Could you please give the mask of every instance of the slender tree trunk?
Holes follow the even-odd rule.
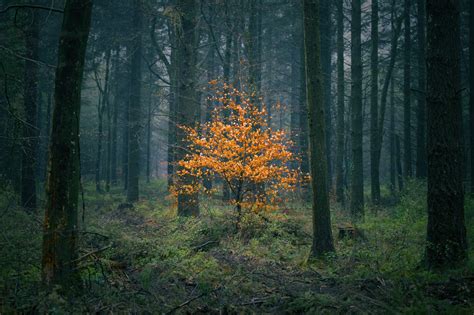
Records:
[[[39,38],[38,15],[32,15],[33,20],[26,29],[25,36],[25,41],[26,57],[24,69],[24,101],[25,121],[23,125],[22,157],[21,180],[21,204],[26,211],[33,211],[37,209],[36,198],[36,175],[37,151],[39,132],[37,120],[38,84],[38,64],[31,60],[38,60]]]
[[[325,114],[326,138],[326,148],[327,146],[326,154],[328,170],[328,186],[329,190],[332,190],[333,176],[332,150],[332,139],[333,135],[332,122],[332,115],[331,111],[332,105],[331,84],[332,78],[332,67],[331,63],[332,55],[332,20],[331,16],[332,12],[332,0],[320,0],[320,10],[321,14],[324,18],[320,19],[321,41],[321,66],[323,74],[323,89]]]
[[[170,84],[169,107],[168,130],[168,139],[167,162],[167,177],[168,191],[174,184],[174,180],[175,174],[174,169],[176,145],[177,127],[176,129],[177,115],[178,87],[178,70],[177,65],[179,57],[177,46],[177,34],[176,25],[171,25],[172,29],[170,33],[170,42],[172,43],[170,61],[170,72],[169,70]]]
[[[224,82],[228,84],[230,84],[230,68],[232,53],[232,41],[233,35],[230,28],[226,34],[226,38],[225,51],[223,67],[223,74]],[[223,195],[222,197],[224,201],[229,201],[231,196],[230,195],[230,189],[228,183],[225,181],[222,182]],[[227,11],[228,9],[226,3],[226,14],[230,14]],[[226,19],[229,20],[229,16],[226,15]]]
[[[396,161],[395,156],[396,158],[395,139],[395,105],[394,80],[392,75],[390,86],[390,131],[389,133],[390,149],[389,153],[390,157],[390,164],[389,168],[390,182],[390,189],[392,194],[394,194],[396,189]]]
[[[399,191],[402,191],[404,187],[404,183],[402,167],[401,149],[400,142],[400,138],[398,134],[396,134],[395,137],[395,143],[396,159],[397,177],[398,179]]]
[[[323,74],[321,68],[321,46],[319,26],[320,16],[319,0],[304,0],[304,35],[306,67],[306,83],[310,138],[310,144],[311,184],[313,192],[313,200],[312,204],[313,212],[313,232],[312,255],[317,256],[334,251],[331,228],[330,214],[328,193],[326,144],[325,132],[326,130],[324,112],[323,81]]]
[[[114,64],[115,74],[115,79],[114,77],[115,85],[114,98],[112,120],[112,138],[111,161],[111,184],[116,186],[117,182],[117,131],[118,115],[119,103],[122,96],[122,92],[120,90],[120,84],[121,80],[120,71],[120,47],[117,47],[116,52]]]
[[[378,61],[379,63],[378,52],[379,38],[378,34],[379,30],[378,23],[379,23],[378,10],[378,0],[372,0],[371,9],[372,7],[371,18],[371,87],[370,110],[370,160],[371,182],[371,193],[372,203],[376,205],[380,204],[380,177],[379,172],[380,166],[380,162],[378,154],[378,140],[379,134],[382,130],[379,131],[378,121],[379,117],[378,88]]]
[[[179,52],[178,73],[178,80],[179,86],[177,108],[177,120],[179,125],[187,126],[191,126],[194,122],[198,108],[196,101],[196,54],[195,50],[196,36],[195,30],[196,24],[197,7],[195,0],[178,0],[177,7],[181,15],[181,20],[178,29],[177,40],[178,44],[177,48]],[[178,215],[183,216],[195,216],[199,215],[199,206],[198,193],[194,194],[182,194],[178,195]],[[176,160],[179,161],[183,159],[186,153],[185,149],[188,145],[187,139],[182,129],[177,129],[177,141]],[[192,184],[194,179],[186,175],[178,177],[178,185],[188,185]]]
[[[96,192],[102,192],[101,183],[102,178],[101,177],[102,154],[103,148],[102,150],[103,128],[103,117],[105,106],[103,103],[104,97],[103,99],[102,93],[99,93],[98,108],[98,127],[97,152],[95,170],[95,178]]]
[[[404,11],[404,25],[405,29],[404,38],[405,42],[404,47],[404,85],[403,89],[404,107],[404,166],[405,176],[410,177],[412,176],[412,156],[411,133],[411,67],[410,63],[411,51],[411,29],[410,14],[411,0],[405,0]]]
[[[299,104],[300,106],[299,110],[300,112],[300,136],[299,140],[300,142],[299,146],[301,150],[301,171],[304,176],[310,173],[309,158],[308,128],[308,110],[306,104],[306,65],[304,50],[304,39],[302,43],[301,65],[300,74],[301,78],[300,85],[301,87]],[[304,201],[310,201],[311,197],[307,181],[303,181],[301,184],[301,193]]]
[[[363,150],[362,146],[363,130],[362,105],[362,66],[361,43],[361,0],[352,0],[351,46],[351,54],[352,58],[351,65],[351,85],[352,129],[352,137],[353,165],[351,183],[351,214],[356,219],[363,217],[364,210],[363,173]]]
[[[471,181],[470,192],[474,194],[474,1],[470,1],[469,24],[469,86],[469,90],[470,94],[469,101],[470,125],[470,138],[471,174]]]
[[[111,137],[112,139],[111,130],[111,111],[109,99],[110,87],[109,89],[110,82],[109,84],[110,70],[110,61],[111,51],[109,48],[106,53],[106,67],[104,93],[104,103],[107,119],[107,136],[106,159],[105,172],[106,178],[105,189],[108,193],[110,191],[111,171]]]
[[[54,110],[49,159],[49,172],[47,184],[47,200],[44,224],[42,264],[42,279],[45,286],[52,290],[58,284],[65,293],[70,293],[72,288],[80,285],[77,263],[76,241],[77,237],[77,208],[80,178],[79,123],[81,99],[81,87],[85,54],[90,24],[92,5],[92,1],[76,0],[67,0],[65,4],[60,38],[59,42],[58,65],[56,69],[55,90],[55,106]]]
[[[425,96],[426,88],[426,61],[425,57],[426,53],[426,35],[425,31],[426,19],[426,0],[418,0],[417,34],[418,40],[418,70],[419,68],[418,77],[418,86],[417,109],[417,126],[416,167],[416,178],[426,178],[427,173],[426,156],[426,133],[425,129],[426,121],[426,94]]]
[[[337,48],[337,127],[337,137],[336,160],[336,200],[344,205],[345,200],[344,195],[344,154],[345,122],[345,80],[344,73],[345,75],[344,66],[344,14],[343,10],[344,0],[337,0],[337,38],[336,42]]]
[[[133,27],[133,32],[134,37],[133,44],[133,50],[131,64],[131,84],[130,82],[131,94],[129,112],[129,136],[128,159],[128,174],[127,197],[127,202],[136,202],[139,198],[139,186],[140,142],[140,129],[141,83],[142,76],[141,73],[142,46],[142,38],[143,8],[140,0],[134,0]]]
[[[464,220],[463,161],[462,109],[460,99],[460,6],[459,0],[427,1],[427,118],[428,124],[427,133],[428,181],[428,212],[426,262],[429,268],[440,268],[454,266],[465,261],[467,257],[467,251],[466,230]]]
[[[151,74],[150,72],[149,93],[148,109],[147,118],[147,141],[146,162],[146,179],[147,183],[150,183],[151,171],[151,148],[152,128],[151,129],[152,122],[152,96],[153,98],[152,87]]]

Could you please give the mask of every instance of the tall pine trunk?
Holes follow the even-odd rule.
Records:
[[[195,0],[178,0],[177,4],[177,8],[180,12],[181,20],[177,30],[177,47],[179,55],[178,66],[178,88],[177,111],[177,121],[179,125],[186,126],[191,126],[195,121],[198,106],[196,96],[196,52],[195,50],[196,36],[195,30],[196,26],[197,6]],[[197,216],[199,213],[199,206],[198,193],[193,194],[178,194],[178,215],[183,216]],[[179,127],[176,134],[177,136],[176,161],[180,161],[184,158],[188,144],[184,131]],[[193,179],[190,175],[178,176],[178,186],[193,184]],[[181,167],[178,166],[178,172]]]
[[[463,163],[462,111],[460,97],[460,5],[459,0],[438,0],[427,2],[427,129],[428,187],[428,214],[426,260],[428,267],[435,268],[450,267],[462,262],[467,258],[467,251],[466,230],[464,220]]]
[[[338,202],[344,203],[344,154],[345,122],[345,93],[344,48],[344,14],[343,10],[344,2],[343,0],[337,0],[337,37],[336,41],[337,51],[337,117],[336,121],[337,123],[336,130],[337,128],[336,167],[336,197]]]
[[[411,27],[410,14],[411,0],[405,0],[404,9],[404,28],[405,26],[404,35],[404,79],[403,88],[404,110],[404,119],[403,123],[404,131],[404,170],[405,176],[410,177],[412,176],[412,156],[411,133],[411,67],[410,63],[411,51]]]
[[[378,121],[379,117],[378,88],[378,61],[379,63],[378,52],[379,38],[378,34],[379,30],[378,23],[379,23],[378,10],[378,0],[372,0],[371,25],[371,85],[370,108],[370,162],[371,184],[371,193],[372,203],[377,205],[380,201],[380,177],[379,172],[380,166],[380,162],[378,154],[378,144],[379,130]]]
[[[418,60],[418,86],[417,109],[417,125],[416,164],[416,178],[426,178],[427,173],[426,156],[426,129],[425,131],[426,122],[426,61],[425,57],[426,53],[426,31],[425,33],[426,25],[425,18],[426,12],[426,0],[418,0],[417,30],[418,46],[418,50],[417,54]]]
[[[326,130],[324,112],[323,79],[324,80],[321,68],[321,45],[319,25],[320,19],[319,15],[320,9],[318,0],[304,0],[304,48],[306,64],[306,84],[308,112],[310,136],[310,146],[311,184],[313,192],[312,208],[313,210],[313,232],[312,255],[317,256],[334,251],[334,247],[332,238],[327,180],[327,164],[325,132]]]
[[[47,183],[47,200],[44,223],[42,265],[42,279],[45,286],[51,289],[59,284],[65,292],[70,292],[70,288],[79,285],[78,275],[76,245],[78,224],[77,219],[77,208],[80,178],[79,131],[79,122],[81,102],[81,88],[86,47],[90,25],[92,6],[92,1],[76,0],[66,0],[59,43],[58,64],[56,69],[55,90],[55,98],[49,158],[49,171]]]
[[[363,173],[363,149],[362,145],[363,131],[362,104],[362,63],[361,40],[361,0],[352,0],[351,44],[351,101],[352,141],[353,163],[351,183],[351,213],[354,219],[360,219],[363,215],[364,210]]]
[[[33,20],[28,26],[25,35],[25,47],[26,49],[24,69],[24,103],[25,119],[23,125],[22,158],[21,177],[21,204],[24,209],[28,211],[33,211],[37,209],[36,198],[36,175],[37,151],[39,131],[37,123],[38,84],[38,63],[34,60],[38,60],[39,36],[39,23],[37,15],[32,15]]]
[[[133,48],[131,64],[131,80],[130,87],[131,91],[128,115],[129,126],[128,167],[127,202],[136,202],[139,198],[139,186],[140,142],[140,133],[141,129],[140,125],[141,87],[141,81],[142,37],[143,10],[140,0],[134,0],[133,27]]]

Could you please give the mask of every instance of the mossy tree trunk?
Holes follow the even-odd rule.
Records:
[[[306,64],[306,85],[310,140],[309,145],[310,151],[311,179],[311,183],[313,194],[312,206],[313,210],[313,234],[312,255],[317,256],[334,251],[330,219],[330,214],[327,181],[327,164],[325,131],[326,131],[324,111],[323,82],[323,74],[321,68],[321,45],[319,24],[320,20],[319,14],[320,9],[318,0],[304,0],[304,48]]]
[[[426,260],[428,267],[435,268],[450,267],[462,262],[467,258],[467,251],[466,230],[464,220],[463,163],[462,111],[460,97],[460,5],[459,0],[439,0],[427,2],[427,117],[428,124],[427,133],[428,181],[428,214]]]
[[[196,96],[196,53],[195,49],[196,39],[197,5],[195,0],[178,0],[177,5],[181,18],[177,32],[177,47],[179,56],[178,65],[178,83],[177,116],[177,124],[183,126],[192,126],[195,122],[199,107]],[[199,206],[198,193],[193,194],[180,194],[178,197],[178,215],[183,216],[195,216],[199,215]],[[178,128],[176,133],[177,137],[176,161],[180,161],[184,158],[188,144],[184,130]],[[179,176],[177,185],[190,185],[194,179],[188,175],[183,176]],[[178,165],[178,173],[180,168]]]
[[[23,125],[22,156],[21,181],[21,204],[26,211],[33,211],[37,209],[36,181],[37,146],[38,146],[39,129],[37,125],[38,85],[38,63],[34,60],[38,60],[39,38],[39,16],[33,13],[31,22],[28,26],[25,33],[25,38],[26,58],[24,68],[24,103],[25,119]]]
[[[354,219],[360,219],[363,215],[364,210],[363,173],[363,148],[362,144],[363,132],[362,101],[362,60],[361,37],[361,0],[352,0],[351,45],[351,97],[352,145],[352,156],[353,164],[351,180],[351,213]]]
[[[139,190],[140,138],[141,129],[140,125],[141,89],[141,82],[142,78],[141,71],[142,47],[142,36],[143,10],[140,0],[134,0],[133,27],[133,35],[134,37],[132,45],[133,47],[131,59],[131,79],[130,88],[131,92],[129,109],[128,114],[129,127],[128,164],[127,202],[136,202],[139,198]]]
[[[76,0],[68,0],[65,4],[63,20],[59,43],[58,62],[55,81],[55,98],[49,158],[49,171],[47,183],[47,200],[44,224],[42,263],[42,279],[45,286],[51,288],[56,285],[60,285],[65,292],[78,285],[77,256],[76,248],[77,230],[77,208],[80,178],[79,123],[81,99],[81,86],[83,74],[84,60],[91,19],[92,1]]]

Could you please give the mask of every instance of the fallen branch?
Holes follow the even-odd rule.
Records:
[[[217,243],[219,242],[217,241],[209,240],[211,241],[206,241],[206,242],[200,245],[193,247],[192,248],[193,250],[197,250],[201,249],[210,244]]]
[[[95,250],[85,254],[74,260],[71,262],[78,262],[84,260],[84,259],[89,257],[95,254],[99,253],[108,249],[112,247],[112,245],[108,245],[104,247],[97,250]]]
[[[208,292],[203,293],[197,296],[186,301],[175,307],[165,314],[172,314],[179,309],[191,303],[192,302],[205,296],[215,292],[222,288],[221,287],[221,286],[218,287]]]

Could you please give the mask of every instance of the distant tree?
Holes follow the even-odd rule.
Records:
[[[77,208],[80,177],[79,156],[79,117],[81,105],[81,86],[83,74],[84,60],[90,25],[92,6],[92,1],[76,0],[66,0],[59,44],[58,62],[55,81],[55,98],[49,158],[49,171],[47,183],[47,199],[44,224],[42,263],[42,277],[44,285],[50,288],[57,285],[61,285],[65,292],[78,284],[77,254],[76,247],[78,223],[77,218]]]
[[[334,250],[331,227],[327,180],[328,172],[326,148],[324,105],[323,88],[323,74],[321,68],[321,42],[319,25],[320,19],[320,5],[318,0],[304,0],[303,6],[304,18],[304,49],[306,64],[306,85],[309,126],[309,140],[311,175],[311,183],[313,194],[312,206],[313,212],[313,232],[312,255],[318,256]]]
[[[460,95],[460,6],[460,0],[439,0],[435,1],[427,1],[427,116],[428,126],[427,130],[428,184],[428,214],[426,260],[428,266],[432,268],[440,268],[453,266],[462,262],[467,258],[467,250],[466,231],[464,217],[463,164],[462,118]]]

